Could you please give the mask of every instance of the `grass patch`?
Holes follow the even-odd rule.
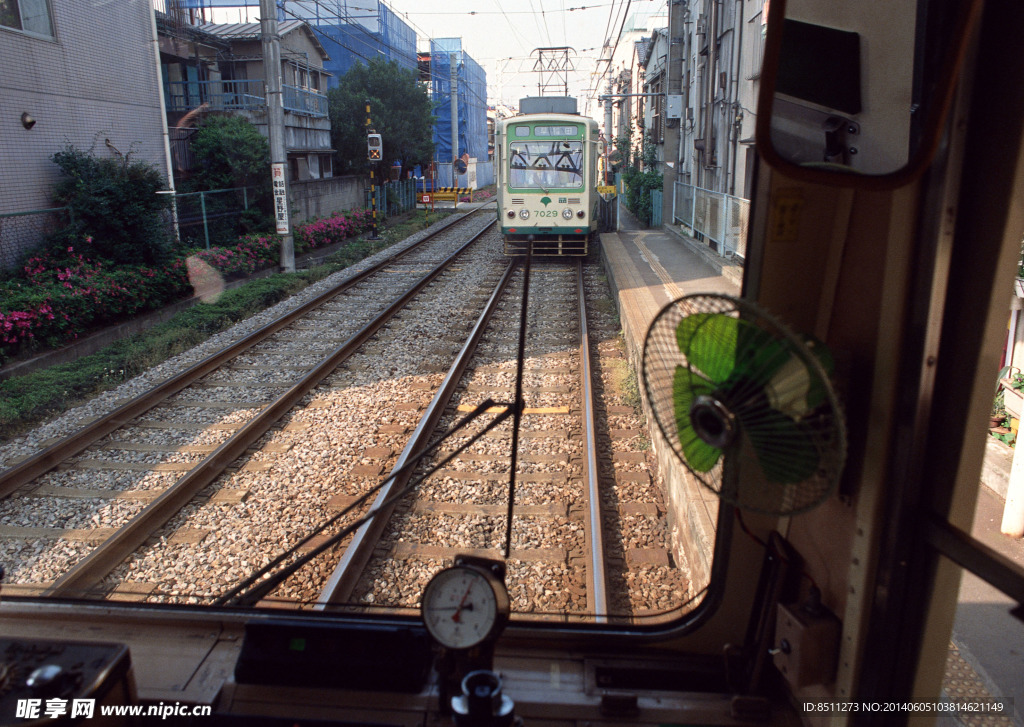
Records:
[[[620,367],[617,373],[619,377],[616,382],[623,404],[633,408],[641,424],[641,435],[638,447],[642,452],[651,449],[651,444],[647,434],[648,429],[645,413],[642,404],[642,398],[638,376],[631,366],[623,361],[619,361]]]
[[[421,214],[409,213],[381,229],[381,240],[356,239],[325,259],[321,265],[289,274],[279,274],[254,280],[222,294],[215,303],[200,303],[147,330],[123,339],[91,355],[42,370],[0,381],[0,438],[7,439],[21,434],[51,417],[68,410],[207,340],[211,336],[283,300],[335,272],[342,270],[431,225],[446,215],[433,213],[427,222]]]

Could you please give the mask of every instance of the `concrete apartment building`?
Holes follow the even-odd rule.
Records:
[[[100,14],[93,3],[34,0],[9,0],[0,14],[0,50],[4,71],[0,76],[0,215],[53,208],[52,188],[60,173],[50,157],[70,144],[101,156],[131,155],[131,159],[148,162],[167,175],[155,47],[156,41],[151,0],[118,0],[116,17]],[[0,267],[10,267],[57,222],[53,215],[39,214],[0,218]],[[115,22],[117,43],[110,42]]]

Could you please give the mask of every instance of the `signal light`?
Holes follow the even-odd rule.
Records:
[[[373,161],[378,161],[382,160],[382,139],[380,134],[371,133],[367,135],[368,153],[368,160]]]

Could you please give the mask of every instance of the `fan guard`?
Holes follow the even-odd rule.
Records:
[[[723,500],[742,509],[776,515],[789,515],[807,511],[824,501],[835,489],[846,457],[846,431],[841,409],[829,379],[830,355],[824,345],[795,335],[765,311],[745,300],[718,294],[700,294],[681,297],[662,309],[651,324],[644,344],[641,377],[657,426],[675,454],[699,482]]]

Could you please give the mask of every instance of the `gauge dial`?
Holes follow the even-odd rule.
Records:
[[[466,565],[458,565],[438,573],[428,584],[424,592],[422,602],[422,617],[427,630],[438,643],[447,648],[457,650],[470,649],[490,639],[495,639],[507,623],[509,612],[509,601],[503,583],[483,568]]]

